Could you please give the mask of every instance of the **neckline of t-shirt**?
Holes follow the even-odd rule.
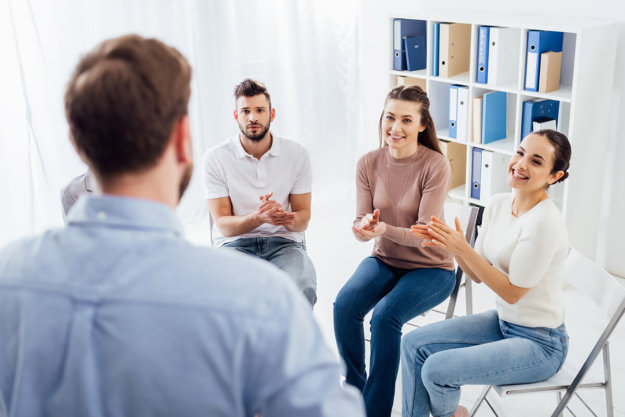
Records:
[[[526,212],[524,213],[520,216],[515,216],[512,212],[512,206],[515,196],[513,191],[511,194],[510,192],[510,197],[508,207],[508,211],[511,217],[515,219],[521,219],[532,212],[538,207],[542,205],[543,203],[551,200],[549,197],[542,200],[537,203]]]

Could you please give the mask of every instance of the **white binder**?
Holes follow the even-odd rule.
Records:
[[[490,27],[488,66],[488,85],[500,85],[514,83],[517,77],[515,71],[518,67],[519,47],[518,31],[513,28],[508,28]]]

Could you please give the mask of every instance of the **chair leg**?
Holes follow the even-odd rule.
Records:
[[[562,399],[562,393],[561,391],[557,391],[556,396],[557,394],[557,400],[556,407],[559,404]],[[563,412],[556,416],[559,417],[563,417]]]
[[[449,319],[452,318],[454,313],[458,294],[463,274],[463,271],[459,268],[457,268],[456,273],[456,281],[452,292],[449,298],[448,306],[446,314],[445,319]]]
[[[491,389],[493,387],[489,385],[489,386],[485,387],[480,395],[472,407],[469,413],[469,417],[473,417],[482,404],[485,400],[487,395]]]
[[[607,417],[613,417],[614,408],[613,403],[612,391],[611,374],[610,361],[609,348],[609,344],[610,343],[606,342],[603,348],[603,362],[605,382],[604,391],[605,391],[606,405]]]
[[[466,315],[469,315],[473,314],[472,293],[472,281],[470,277],[465,276],[465,287],[466,309]]]

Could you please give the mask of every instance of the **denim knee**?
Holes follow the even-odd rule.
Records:
[[[343,287],[337,295],[334,304],[334,313],[335,317],[338,315],[350,315],[355,314],[356,310],[354,307],[354,302],[351,292],[347,291]]]
[[[421,369],[421,379],[426,387],[430,387],[434,385],[449,385],[450,370],[447,367],[445,361],[438,360],[437,355],[433,354],[427,358],[424,362]]]
[[[380,302],[374,309],[372,314],[371,323],[371,331],[374,332],[380,329],[395,329],[401,331],[402,324],[400,320],[390,310],[385,308],[383,302]]]

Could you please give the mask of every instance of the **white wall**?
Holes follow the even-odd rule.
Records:
[[[610,272],[625,277],[625,196],[625,181],[621,180],[622,160],[625,156],[625,142],[620,125],[625,119],[625,2],[621,0],[584,1],[580,0],[527,0],[520,2],[504,2],[492,0],[476,0],[469,2],[458,0],[439,0],[433,10],[432,2],[389,0],[383,2],[364,0],[361,12],[360,40],[361,72],[363,87],[360,117],[364,134],[360,147],[364,149],[372,147],[372,141],[377,141],[377,123],[387,88],[388,72],[390,56],[389,50],[390,38],[388,20],[391,16],[413,15],[421,11],[425,13],[456,13],[460,10],[500,15],[514,14],[552,16],[556,20],[564,16],[605,19],[618,23],[619,35],[617,50],[611,120],[609,130],[607,163],[605,167],[596,167],[597,170],[605,170],[604,183],[596,185],[604,189],[599,247],[597,258]]]

